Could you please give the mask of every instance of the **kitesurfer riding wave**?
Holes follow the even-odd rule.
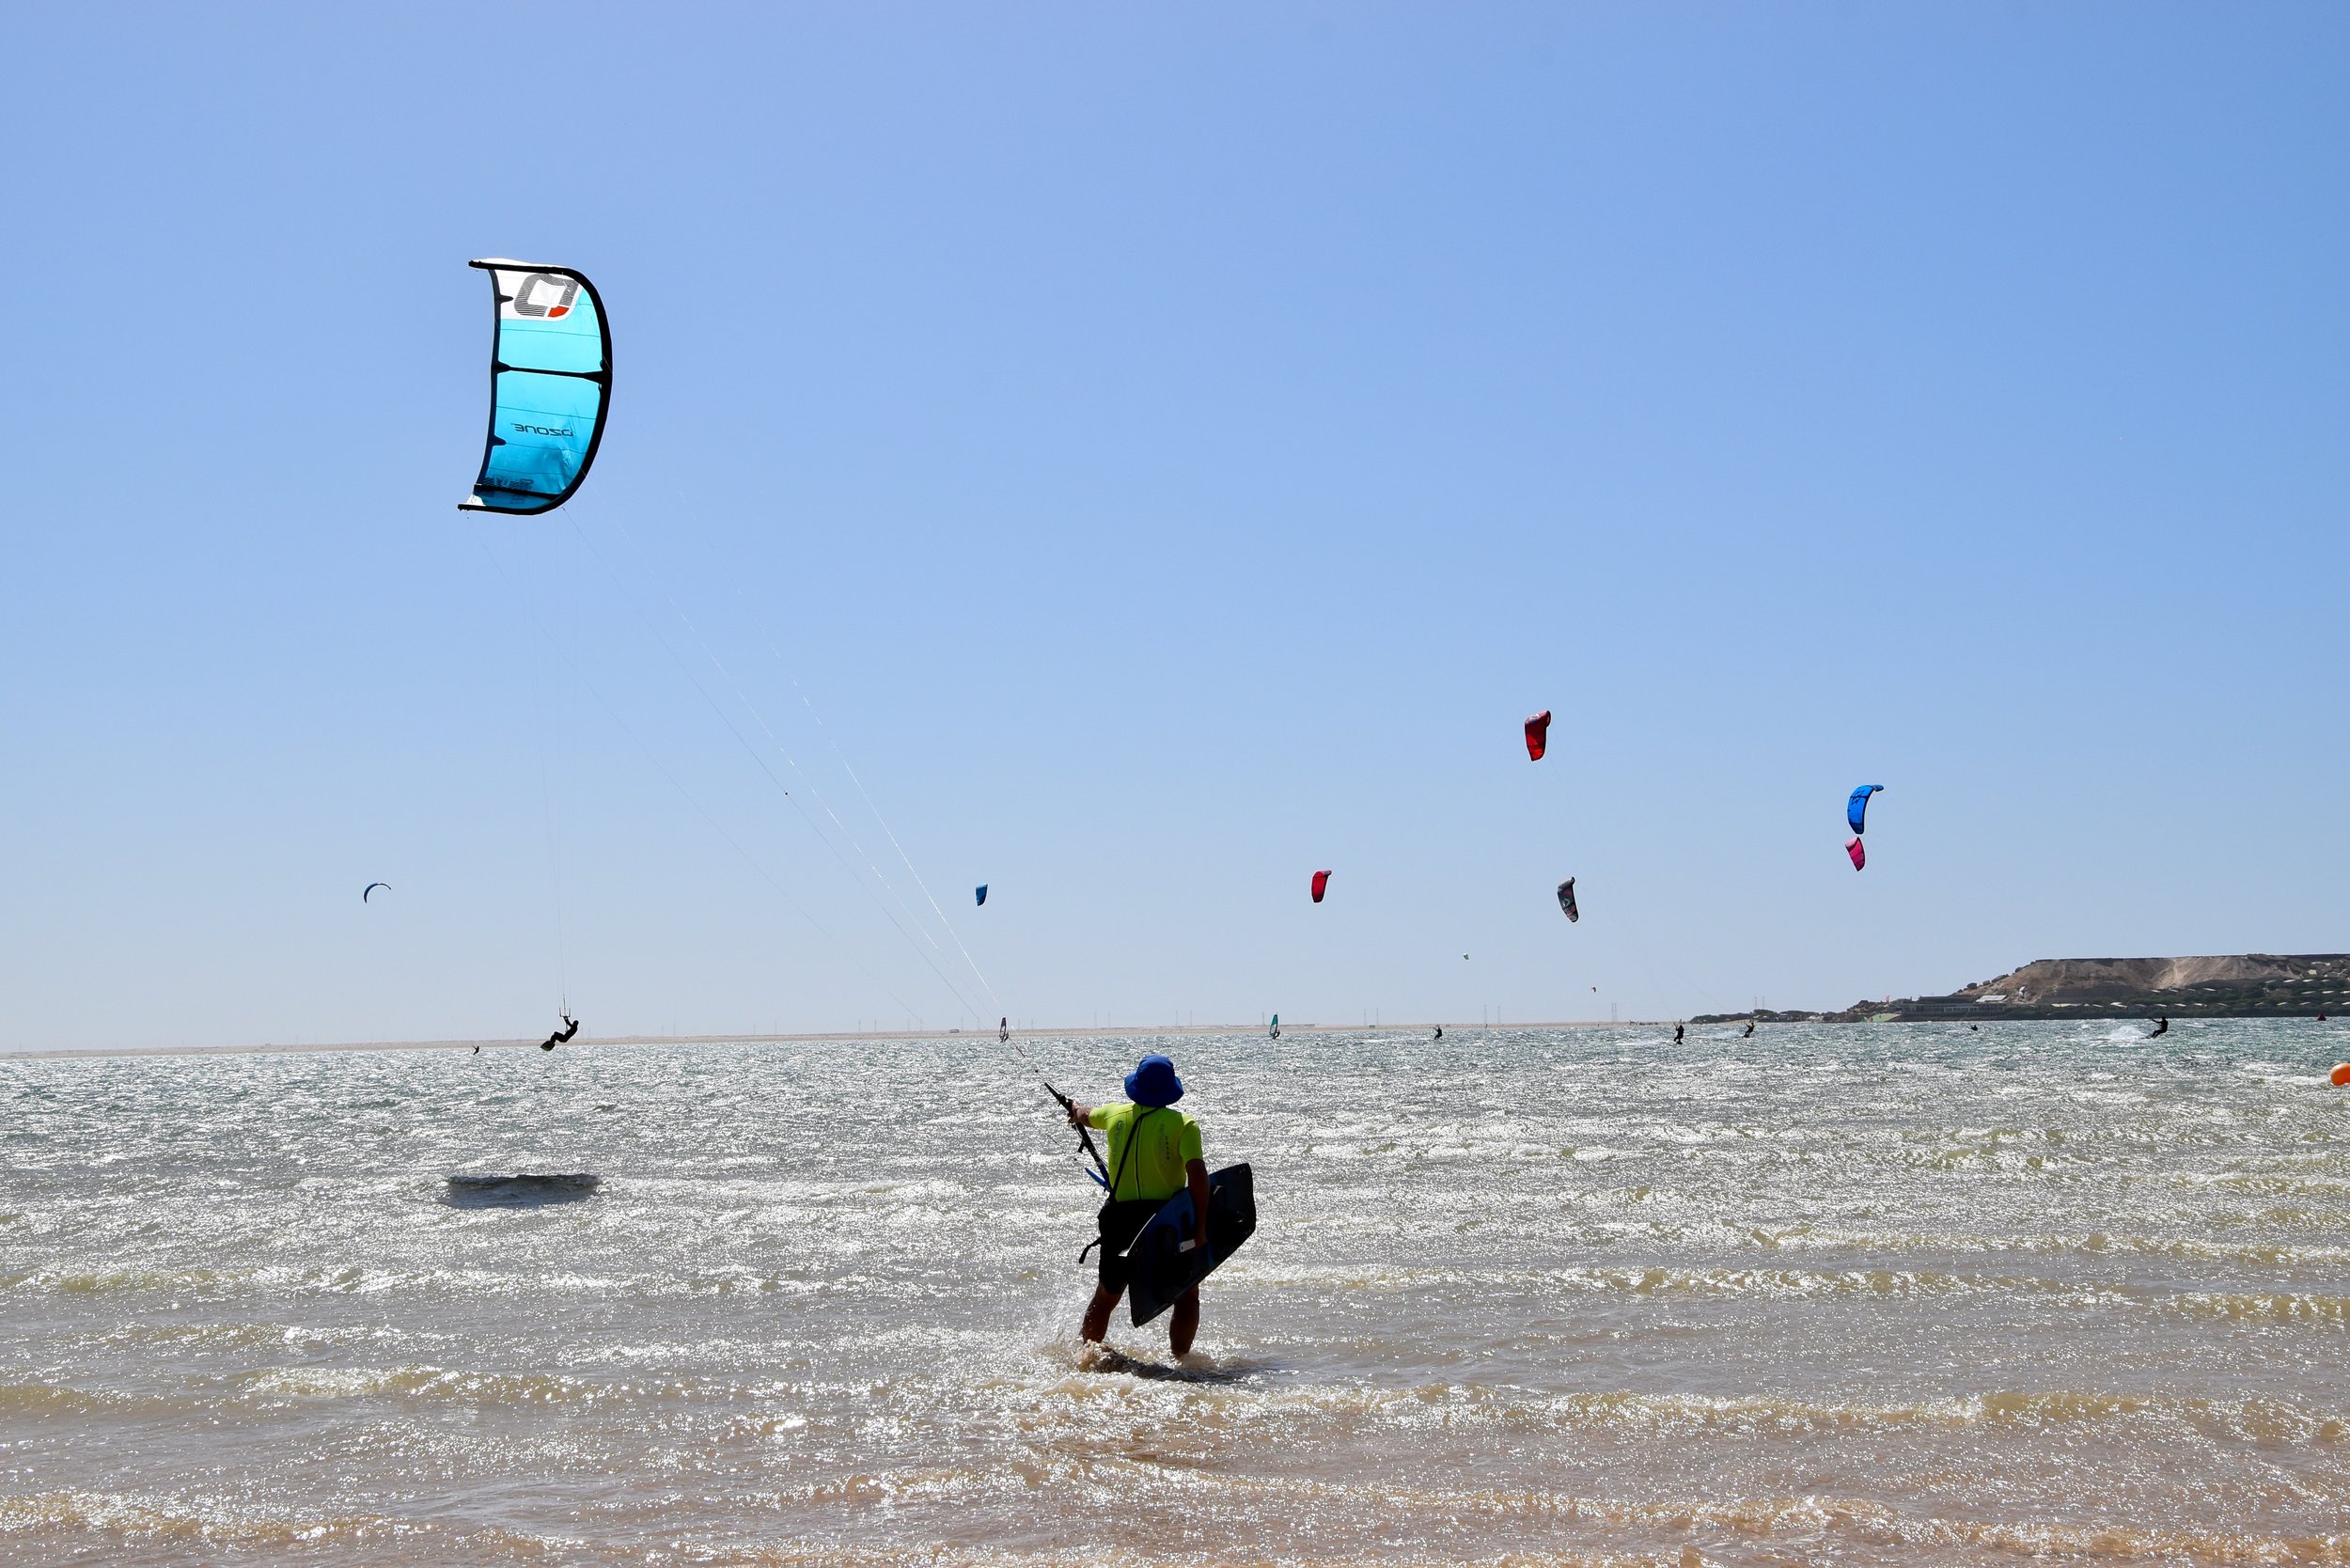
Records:
[[[1185,1090],[1169,1058],[1156,1053],[1144,1056],[1124,1082],[1129,1104],[1099,1106],[1069,1105],[1070,1124],[1104,1131],[1109,1150],[1109,1192],[1097,1215],[1100,1252],[1096,1286],[1079,1330],[1084,1341],[1105,1342],[1109,1317],[1126,1290],[1126,1249],[1167,1200],[1188,1186],[1194,1204],[1196,1246],[1207,1247],[1210,1190],[1198,1125],[1191,1116],[1170,1108]],[[1178,1358],[1188,1354],[1198,1330],[1199,1308],[1196,1286],[1176,1301],[1169,1318],[1169,1348]]]
[[[2170,1026],[2168,1016],[2158,1016],[2155,1022],[2155,1027],[2145,1037],[2149,1039],[2158,1037],[2168,1032]]]

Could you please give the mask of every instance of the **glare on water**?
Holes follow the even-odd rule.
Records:
[[[1169,1038],[1214,1164],[1254,1164],[1261,1228],[1207,1287],[1199,1361],[1168,1363],[1162,1325],[1113,1331],[1120,1356],[1089,1360],[1074,1340],[1094,1194],[1035,1078],[994,1041],[0,1061],[0,1561],[51,1562],[1550,1561],[2345,1560],[2350,1551],[2350,1096],[2325,1082],[2350,1031],[2280,1020],[2179,1026],[2156,1046],[2112,1024],[1693,1029],[1682,1047],[1655,1028]],[[1106,1098],[1145,1042],[1036,1037],[1027,1045],[1080,1098]]]

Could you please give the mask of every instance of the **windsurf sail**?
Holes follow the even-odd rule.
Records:
[[[1329,870],[1323,870],[1313,872],[1311,880],[1311,901],[1318,904],[1324,901],[1329,879],[1332,873]]]
[[[493,284],[494,322],[491,416],[479,478],[461,509],[530,515],[549,511],[570,499],[585,479],[600,447],[611,385],[611,348],[608,322],[596,290],[584,274],[565,267],[494,259],[469,262],[488,274]]]
[[[1524,729],[1525,739],[1529,760],[1539,760],[1544,756],[1546,748],[1546,733],[1553,715],[1548,709],[1526,718]]]
[[[1854,790],[1848,801],[1847,816],[1849,824],[1856,835],[1865,834],[1865,815],[1870,797],[1874,793],[1882,791],[1884,786],[1872,784],[1862,786]]]

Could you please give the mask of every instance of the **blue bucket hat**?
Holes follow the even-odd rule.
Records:
[[[1170,1059],[1166,1056],[1154,1053],[1143,1057],[1133,1073],[1124,1079],[1124,1087],[1129,1099],[1138,1105],[1154,1108],[1170,1105],[1183,1097],[1184,1090]]]

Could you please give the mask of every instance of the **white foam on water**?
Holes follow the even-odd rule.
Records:
[[[0,1061],[0,1560],[494,1562],[1698,1561],[2284,1560],[2343,1555],[2350,1435],[2350,1129],[2306,1028],[2220,1020],[2153,1052],[2102,1020],[2056,1025],[1777,1027],[1707,1060],[1594,1031],[1171,1040],[1214,1162],[1256,1166],[1261,1232],[1207,1283],[1199,1359],[1175,1363],[1159,1324],[1114,1323],[1109,1357],[1076,1343],[1096,1192],[1017,1058],[990,1041],[603,1051],[551,1058],[534,1095],[417,1092],[442,1062],[429,1054]],[[592,1173],[578,1200],[467,1208],[444,1201],[447,1173]],[[1075,1091],[1112,1095],[1136,1044],[1073,1037],[1051,1047]],[[1182,1522],[1143,1552],[1123,1522],[1145,1514]]]

